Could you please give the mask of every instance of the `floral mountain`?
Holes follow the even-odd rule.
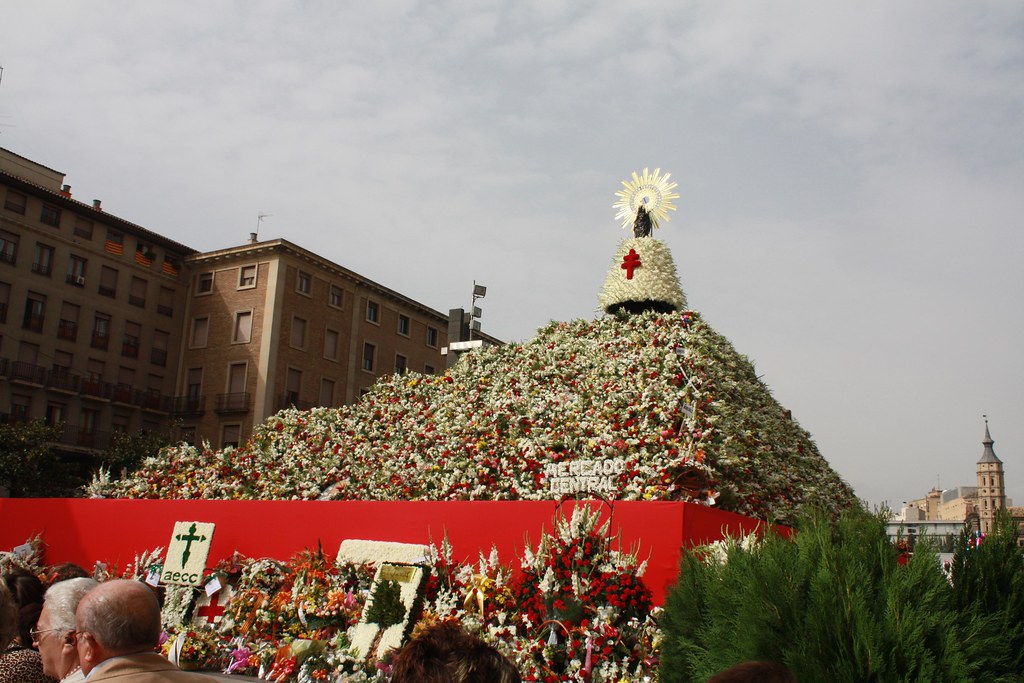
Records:
[[[851,489],[828,465],[810,438],[771,395],[748,362],[696,312],[648,312],[548,324],[530,341],[475,350],[440,377],[409,373],[382,378],[357,404],[331,409],[287,410],[268,418],[240,448],[219,450],[184,444],[167,448],[120,481],[98,476],[90,488],[93,495],[140,498],[351,499],[405,500],[550,499],[597,489],[607,499],[715,502],[724,509],[784,522],[806,504],[836,511],[856,502]]]

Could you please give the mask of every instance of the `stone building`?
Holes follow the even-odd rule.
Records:
[[[40,419],[63,427],[61,450],[86,456],[109,447],[112,432],[165,431],[174,426],[173,438],[208,441],[217,448],[245,440],[255,425],[283,407],[337,406],[355,401],[379,376],[408,370],[432,374],[447,367],[448,316],[287,241],[271,240],[203,253],[106,212],[98,199],[86,204],[75,199],[62,173],[0,148],[0,388],[0,420],[19,422]],[[476,333],[488,343],[499,343],[492,336]]]

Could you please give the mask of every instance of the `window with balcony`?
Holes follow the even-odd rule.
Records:
[[[81,287],[85,286],[85,280],[87,264],[87,259],[74,254],[70,254],[66,280],[70,284]]]
[[[242,311],[235,314],[232,339],[234,343],[248,343],[251,339],[252,323],[253,311]]]
[[[33,292],[29,292],[26,298],[22,328],[35,332],[42,332],[45,314],[46,298],[44,295]]]
[[[410,333],[411,325],[410,317],[399,313],[397,330],[398,334],[404,336],[408,337]]]
[[[80,311],[80,306],[64,301],[61,307],[61,316],[58,325],[58,338],[70,341],[76,341]]]
[[[135,306],[144,308],[146,304],[148,283],[145,279],[136,276],[132,276],[129,290],[128,303]]]
[[[25,215],[27,204],[27,194],[12,189],[8,189],[4,205],[5,209],[21,215]]]
[[[105,265],[101,267],[100,279],[98,289],[98,294],[112,298],[116,298],[118,275],[118,271],[111,267]]]
[[[18,395],[12,395],[10,399],[10,419],[14,422],[28,422],[31,418],[31,404],[32,400],[30,396]]]
[[[45,419],[46,423],[51,426],[59,426],[63,424],[66,418],[67,410],[66,404],[54,402],[47,402]]]
[[[174,310],[174,297],[175,293],[173,289],[165,286],[160,286],[158,296],[157,309],[157,313],[165,316],[172,317]]]
[[[14,265],[16,261],[19,239],[18,235],[6,231],[0,230],[0,262]]]
[[[40,222],[55,227],[59,227],[61,214],[61,209],[52,205],[44,203],[41,210],[40,218]]]
[[[151,364],[161,367],[166,367],[168,351],[169,335],[168,331],[158,330],[154,330],[153,335],[150,360]]]
[[[74,228],[74,235],[91,241],[93,236],[94,226],[92,222],[81,217],[76,216]]]
[[[376,349],[375,345],[367,342],[364,345],[362,357],[362,369],[371,373],[374,369],[374,365]]]
[[[54,253],[54,247],[41,243],[36,243],[34,253],[32,268],[32,272],[42,275],[48,276],[52,273]]]
[[[110,323],[111,319],[109,315],[97,313],[94,318],[94,323],[91,341],[91,346],[96,349],[105,350],[108,348],[110,335]]]
[[[137,358],[139,354],[141,331],[141,325],[138,323],[126,321],[121,353],[123,357],[133,358]]]

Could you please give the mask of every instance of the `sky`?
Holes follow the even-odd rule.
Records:
[[[260,239],[285,238],[438,310],[469,306],[474,281],[489,288],[480,302],[484,330],[506,341],[527,340],[548,321],[598,317],[597,296],[624,232],[614,218],[615,193],[634,170],[659,168],[678,182],[677,211],[655,233],[671,247],[689,305],[755,364],[757,372],[863,500],[895,507],[938,486],[973,485],[987,417],[1012,500],[1024,505],[1024,225],[1024,3],[979,0],[748,2],[484,0],[81,2],[8,3],[0,14],[0,146],[67,174],[74,197],[202,251],[241,245],[258,228]]]

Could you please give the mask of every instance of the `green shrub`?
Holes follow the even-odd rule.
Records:
[[[678,583],[668,597],[664,612],[661,681],[671,682],[705,681],[710,675],[744,660],[771,660],[786,663],[800,681],[1020,681],[1024,654],[1024,576],[1012,522],[1007,521],[976,550],[968,550],[966,535],[961,539],[954,563],[952,585],[940,568],[934,545],[924,538],[904,566],[899,563],[899,554],[887,537],[884,517],[854,509],[834,522],[817,513],[800,520],[793,540],[772,534],[751,548],[734,541],[712,552],[705,549],[685,554]]]

